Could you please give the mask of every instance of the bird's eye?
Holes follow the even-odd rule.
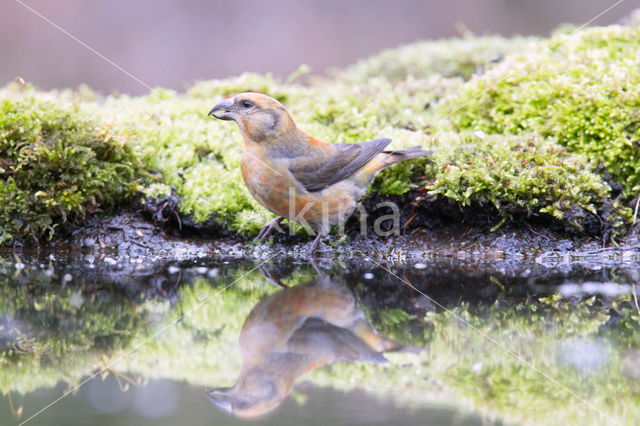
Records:
[[[253,103],[247,100],[245,100],[241,102],[241,106],[245,109],[248,109],[252,107],[253,105]]]

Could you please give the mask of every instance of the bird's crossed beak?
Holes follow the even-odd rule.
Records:
[[[233,98],[229,98],[219,103],[212,108],[208,114],[208,115],[212,115],[216,118],[223,120],[233,120],[237,117],[237,113],[234,105]]]
[[[231,413],[233,410],[231,398],[229,394],[229,388],[219,388],[221,389],[206,390],[210,400],[219,408],[224,411]]]

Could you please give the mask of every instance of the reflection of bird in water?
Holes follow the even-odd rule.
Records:
[[[403,350],[402,346],[382,336],[367,322],[364,312],[357,307],[355,298],[349,289],[336,278],[318,271],[320,276],[314,281],[286,289],[264,299],[255,306],[245,321],[240,336],[240,347],[242,355],[242,367],[234,387],[216,389],[209,392],[210,399],[219,407],[240,417],[256,417],[267,413],[278,407],[290,392],[295,381],[303,374],[320,366],[337,362],[367,361],[379,363],[387,361],[381,352]]]

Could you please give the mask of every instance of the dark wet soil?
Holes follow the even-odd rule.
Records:
[[[530,278],[544,276],[547,283],[561,282],[566,278],[561,271],[579,273],[585,280],[606,281],[610,278],[602,275],[603,268],[620,267],[626,275],[635,273],[625,266],[640,263],[640,227],[636,226],[620,246],[605,247],[597,240],[577,240],[530,226],[519,227],[508,225],[496,231],[477,229],[463,231],[463,225],[436,229],[415,228],[411,233],[387,238],[363,238],[358,236],[336,247],[326,247],[315,259],[330,269],[335,263],[356,261],[361,266],[354,270],[356,275],[363,275],[363,269],[385,265],[392,273],[394,268],[402,268],[403,276],[410,282],[429,282],[429,294],[438,294],[439,277],[443,276],[443,270],[450,270],[438,301],[453,297],[452,304],[462,301],[459,294],[470,299],[489,297],[496,292],[496,284],[505,280],[534,290],[535,281]],[[39,261],[43,264],[63,265],[64,272],[57,274],[59,280],[68,273],[84,282],[88,289],[96,282],[107,280],[126,288],[144,299],[150,297],[170,298],[181,283],[202,274],[197,269],[203,263],[243,263],[268,259],[280,265],[279,269],[294,268],[309,261],[304,252],[308,243],[298,236],[292,242],[285,236],[278,236],[269,245],[234,240],[176,236],[135,213],[128,213],[105,219],[97,220],[78,230],[66,240],[54,242],[44,247],[29,247],[0,251],[1,256]],[[375,300],[393,300],[397,303],[421,299],[411,288],[401,289],[393,282],[388,295],[375,295]],[[384,292],[385,277],[375,277],[380,286],[375,292]],[[554,269],[554,276],[549,276],[549,268]],[[639,276],[628,277],[635,282]],[[374,297],[364,292],[364,298]]]
[[[556,232],[541,224],[531,223],[508,223],[494,231],[480,219],[477,223],[442,221],[428,226],[422,219],[416,218],[397,236],[379,237],[370,232],[366,238],[352,230],[340,242],[336,236],[325,237],[325,247],[317,256],[322,259],[376,258],[401,262],[405,259],[420,259],[434,257],[494,261],[513,259],[536,259],[541,262],[558,262],[569,257],[574,261],[582,258],[586,261],[607,262],[637,258],[640,254],[640,222],[617,244],[603,243],[599,238],[580,238],[564,233]],[[130,212],[104,219],[95,219],[66,238],[36,247],[5,248],[5,253],[27,254],[50,253],[71,259],[86,256],[102,259],[106,262],[126,263],[131,259],[144,259],[145,266],[170,260],[178,261],[203,257],[214,257],[222,259],[238,259],[243,258],[264,259],[275,255],[304,258],[304,252],[312,237],[277,234],[268,243],[257,243],[226,237],[218,237],[210,230],[200,230],[183,224],[183,232],[165,224],[150,221],[149,217],[137,212]]]
[[[508,261],[526,259],[548,264],[561,262],[612,263],[637,259],[640,254],[640,222],[632,226],[628,234],[614,242],[610,238],[606,219],[577,214],[581,229],[577,229],[547,216],[523,216],[521,212],[511,211],[513,219],[498,226],[500,216],[495,208],[478,206],[462,207],[446,200],[432,200],[417,190],[401,196],[369,198],[363,201],[366,211],[370,212],[364,232],[357,214],[347,222],[344,236],[329,236],[324,239],[324,249],[316,256],[323,260],[374,259],[402,263],[411,259],[450,258],[485,262]],[[198,223],[179,213],[179,198],[172,195],[165,198],[153,200],[137,200],[118,215],[105,218],[92,218],[85,225],[66,236],[38,246],[22,246],[0,249],[5,255],[36,256],[53,255],[74,264],[81,258],[95,259],[108,265],[122,265],[121,276],[134,273],[140,268],[152,268],[168,261],[179,262],[190,259],[206,258],[229,259],[265,259],[275,256],[302,259],[306,257],[305,250],[313,237],[290,233],[285,220],[282,233],[274,233],[267,243],[257,243],[229,235],[213,222]],[[400,234],[386,237],[376,236],[372,225],[377,219],[391,212],[376,208],[376,203],[388,201],[404,207],[400,210]],[[382,228],[390,227],[390,222],[382,222]]]
[[[319,255],[323,259],[371,257],[400,260],[404,258],[451,257],[462,259],[508,259],[512,258],[545,259],[552,262],[564,256],[587,257],[598,262],[617,257],[637,256],[640,252],[640,221],[634,225],[626,235],[612,241],[605,210],[598,216],[589,213],[568,211],[566,221],[559,221],[548,215],[530,216],[515,210],[510,212],[512,219],[503,223],[495,207],[474,205],[462,208],[458,204],[440,199],[434,200],[416,190],[400,196],[375,197],[362,200],[368,215],[364,232],[357,214],[347,222],[344,236],[330,236],[325,238],[325,248]],[[229,234],[212,221],[197,224],[189,217],[179,213],[179,199],[175,194],[161,199],[137,199],[120,214],[105,218],[92,218],[84,226],[65,236],[37,246],[21,245],[11,248],[0,248],[6,253],[29,254],[44,252],[67,256],[71,261],[76,256],[86,255],[115,260],[133,258],[144,258],[146,264],[166,260],[179,260],[202,257],[263,259],[278,254],[301,258],[312,237],[297,233],[290,233],[285,220],[282,233],[274,233],[268,243],[260,244]],[[400,233],[385,237],[377,236],[373,229],[373,223],[388,212],[375,206],[384,201],[400,205]],[[391,226],[391,220],[382,223],[383,230]],[[569,221],[580,226],[569,226]]]

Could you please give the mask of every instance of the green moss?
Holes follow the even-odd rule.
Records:
[[[636,195],[640,187],[640,95],[638,89],[640,82],[640,28],[613,26],[601,28],[589,28],[570,35],[560,34],[528,51],[508,57],[504,62],[484,75],[474,78],[444,104],[444,112],[450,114],[456,130],[473,129],[495,134],[531,132],[553,137],[572,152],[584,154],[595,166],[602,163],[615,180],[622,183],[628,196]]]
[[[52,238],[56,228],[62,224],[80,221],[89,214],[99,211],[120,201],[130,193],[135,175],[136,160],[129,147],[113,137],[108,127],[98,125],[88,120],[74,107],[62,108],[51,102],[42,101],[28,96],[18,100],[5,99],[0,102],[0,243],[12,240],[15,236],[37,240],[42,237]]]
[[[458,77],[466,80],[478,71],[487,67],[493,62],[498,61],[505,55],[527,50],[538,40],[534,38],[515,37],[509,39],[497,36],[474,37],[470,35],[465,38],[420,42],[384,51],[370,58],[365,59],[336,74],[338,78],[351,82],[361,82],[374,77],[385,77],[393,81],[402,81],[411,76],[416,79],[427,78],[433,75],[438,75],[448,78]]]
[[[136,188],[151,197],[176,192],[180,200],[179,211],[197,223],[206,223],[228,235],[253,236],[272,215],[251,198],[240,175],[241,138],[234,123],[221,122],[205,115],[213,105],[226,96],[243,91],[260,91],[284,102],[301,128],[318,138],[332,143],[355,142],[380,137],[393,138],[392,149],[419,145],[434,150],[433,161],[423,159],[397,164],[380,174],[367,195],[401,194],[424,184],[433,198],[447,198],[463,205],[475,204],[496,206],[504,219],[516,212],[537,215],[551,215],[580,231],[588,211],[621,232],[628,223],[629,211],[620,204],[609,209],[611,194],[598,166],[602,163],[615,180],[623,183],[628,200],[640,189],[640,140],[638,52],[639,28],[613,27],[582,29],[572,36],[558,35],[547,41],[523,38],[482,37],[419,43],[386,51],[325,79],[311,79],[307,84],[283,83],[268,75],[244,74],[236,78],[199,82],[182,94],[160,88],[143,97],[111,96],[101,99],[84,87],[79,92],[29,93],[39,99],[53,98],[67,110],[39,107],[38,113],[29,113],[29,103],[42,106],[45,101],[10,101],[14,108],[24,110],[31,127],[36,115],[58,131],[63,144],[75,147],[89,145],[89,151],[74,148],[73,161],[47,157],[43,163],[62,171],[66,179],[42,172],[35,183],[35,174],[22,183],[4,173],[0,198],[12,201],[3,204],[4,230],[0,240],[8,241],[12,236],[51,236],[59,223],[80,222],[87,214],[123,200],[130,191],[133,174],[131,151],[139,159],[146,182]],[[80,118],[87,114],[100,123],[97,134]],[[98,149],[97,142],[114,149]],[[84,161],[90,166],[72,168]],[[490,61],[497,56],[504,56],[503,61]],[[9,224],[9,216],[20,218]]]
[[[564,212],[580,208],[595,214],[600,211],[610,192],[609,186],[596,174],[590,171],[582,157],[566,153],[567,149],[553,142],[534,135],[508,136],[476,134],[451,134],[446,140],[455,140],[448,152],[438,154],[444,161],[439,161],[432,182],[428,185],[431,195],[449,197],[464,206],[474,203],[492,204],[498,209],[527,212],[529,214],[548,213],[559,219],[564,219]]]

